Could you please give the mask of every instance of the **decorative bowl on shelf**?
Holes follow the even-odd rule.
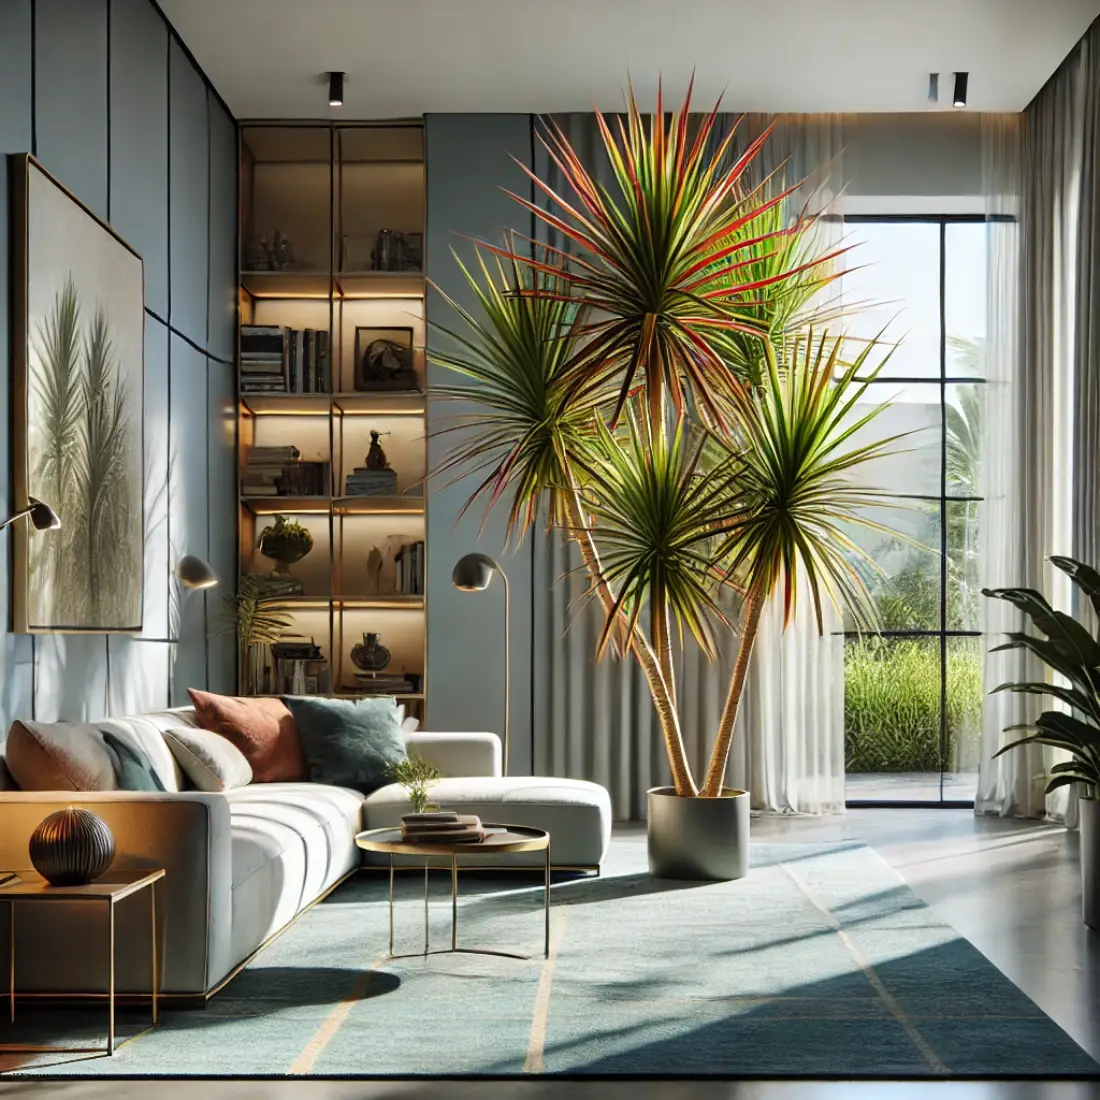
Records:
[[[300,524],[281,515],[277,515],[273,524],[264,528],[259,537],[257,544],[261,553],[276,562],[275,574],[289,574],[289,567],[306,556],[312,549],[314,544],[312,534]]]

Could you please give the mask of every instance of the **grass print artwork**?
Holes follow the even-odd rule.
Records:
[[[25,616],[16,626],[32,631],[136,631],[141,629],[143,576],[143,272],[140,258],[28,159],[25,196],[26,262],[25,361],[21,373],[25,451],[16,458],[28,494],[48,502],[62,519],[62,529],[44,534],[27,529],[17,578]]]

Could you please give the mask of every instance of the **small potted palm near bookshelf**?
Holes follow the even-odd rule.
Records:
[[[426,640],[424,607],[426,416],[423,130],[419,125],[256,124],[241,126],[239,398],[238,417],[241,603],[237,620],[242,637],[240,690],[247,693],[396,694],[412,716],[424,718]]]

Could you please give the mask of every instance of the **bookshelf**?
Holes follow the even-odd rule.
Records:
[[[295,688],[349,699],[364,694],[397,694],[409,713],[424,720],[426,665],[425,557],[427,426],[423,241],[425,193],[423,131],[420,124],[261,123],[240,126],[240,291],[237,412],[240,574],[266,584],[277,564],[259,549],[261,534],[281,516],[309,532],[313,548],[272,582],[270,600],[289,621],[288,642],[312,642],[316,660],[287,665],[268,647],[259,648],[241,671],[241,692],[272,695]],[[390,652],[374,686],[364,683],[362,663],[379,664],[378,645]],[[382,446],[387,467],[379,470],[371,440]]]

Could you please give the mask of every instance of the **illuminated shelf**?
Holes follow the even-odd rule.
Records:
[[[329,272],[303,271],[243,271],[241,275],[241,286],[254,298],[300,298],[328,300],[330,291],[331,281]]]
[[[364,271],[330,273],[326,271],[243,271],[240,278],[242,288],[254,298],[328,300],[331,288],[335,297],[347,300],[398,298],[423,298],[425,291],[425,279],[423,273],[411,272]]]
[[[396,496],[359,496],[334,498],[332,504],[335,512],[344,515],[425,515],[424,497]]]
[[[423,273],[411,272],[360,271],[356,272],[337,272],[334,276],[337,294],[345,299],[400,298],[419,298],[424,296],[425,288],[425,279]]]
[[[364,391],[333,394],[332,399],[336,412],[344,415],[409,416],[423,417],[426,410],[426,395],[421,391]]]
[[[394,595],[381,596],[363,596],[345,595],[341,596],[305,595],[273,596],[266,599],[269,605],[302,610],[328,610],[330,605],[345,611],[363,611],[374,610],[397,611],[424,611],[424,597],[420,595]]]
[[[326,496],[264,496],[248,497],[241,497],[241,503],[255,515],[298,514],[327,514],[330,510],[333,498]]]
[[[257,416],[329,416],[331,408],[331,396],[327,394],[258,394],[241,393],[239,400],[241,405],[247,412]]]
[[[355,416],[362,415],[423,417],[426,410],[426,395],[421,391],[365,391],[333,394],[321,393],[291,394],[257,394],[241,393],[239,401],[244,410],[256,416],[329,416],[334,410],[338,415]]]

